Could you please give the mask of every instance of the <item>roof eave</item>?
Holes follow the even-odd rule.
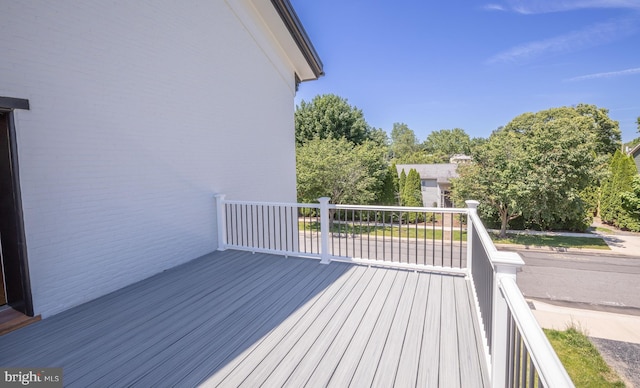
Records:
[[[316,78],[309,79],[302,79],[299,81],[305,81],[319,78],[319,77],[324,75],[323,65],[308,36],[289,0],[271,0],[272,5],[273,5],[283,22],[311,69]]]

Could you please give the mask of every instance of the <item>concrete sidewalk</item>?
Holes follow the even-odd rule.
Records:
[[[616,235],[598,234],[603,238],[610,248],[612,252],[617,254],[633,256],[640,257],[640,236],[630,235]]]
[[[536,231],[528,231],[508,230],[507,234],[532,235],[561,236],[587,238],[601,238],[606,242],[610,249],[610,251],[600,249],[578,248],[565,248],[542,246],[528,246],[513,244],[495,244],[498,249],[526,249],[547,251],[572,252],[584,252],[597,253],[605,255],[608,253],[613,253],[617,255],[631,256],[640,258],[640,233],[608,234],[600,232],[585,233]]]
[[[551,329],[563,330],[573,323],[575,326],[584,330],[588,336],[630,343],[640,344],[640,316],[627,315],[557,306],[535,300],[528,300],[528,302],[534,306],[533,313],[541,327]]]

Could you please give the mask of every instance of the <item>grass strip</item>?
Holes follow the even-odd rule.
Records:
[[[451,237],[451,231],[447,227],[444,232],[444,238],[442,228],[436,227],[436,228],[420,226],[416,228],[415,224],[404,225],[400,226],[381,225],[353,224],[346,222],[336,223],[331,227],[331,232],[352,235],[373,236],[402,237],[422,239],[449,240]],[[299,229],[320,232],[320,226],[318,222],[311,222],[305,223],[299,222]],[[453,227],[453,240],[459,240],[466,241],[466,228],[461,233],[459,227]]]
[[[555,351],[568,373],[577,388],[586,387],[625,387],[625,385],[615,371],[610,368],[600,355],[597,349],[579,329],[572,325],[563,331],[544,329],[546,335]]]
[[[583,248],[609,250],[610,249],[606,242],[601,238],[580,237],[558,236],[534,235],[514,234],[510,234],[505,238],[499,238],[497,234],[491,232],[490,234],[495,244],[513,244],[529,246],[549,247],[570,248]]]

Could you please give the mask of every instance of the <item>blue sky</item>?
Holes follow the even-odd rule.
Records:
[[[301,84],[295,102],[309,101],[318,94],[332,93],[348,99],[349,103],[361,109],[370,125],[390,132],[394,122],[404,122],[414,131],[421,142],[431,131],[461,127],[473,137],[486,137],[495,129],[522,113],[586,103],[609,109],[609,116],[620,123],[623,142],[638,137],[636,119],[640,114],[640,0],[500,0],[496,1],[342,0],[290,0],[323,62],[326,75],[319,80]]]

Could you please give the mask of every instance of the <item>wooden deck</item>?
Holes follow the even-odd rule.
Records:
[[[234,251],[213,253],[62,313],[0,337],[0,367],[64,367],[64,386],[190,386],[257,387],[345,386],[478,387],[487,386],[487,371],[469,292],[470,283],[462,277],[360,266],[336,262],[323,266],[316,260]]]

